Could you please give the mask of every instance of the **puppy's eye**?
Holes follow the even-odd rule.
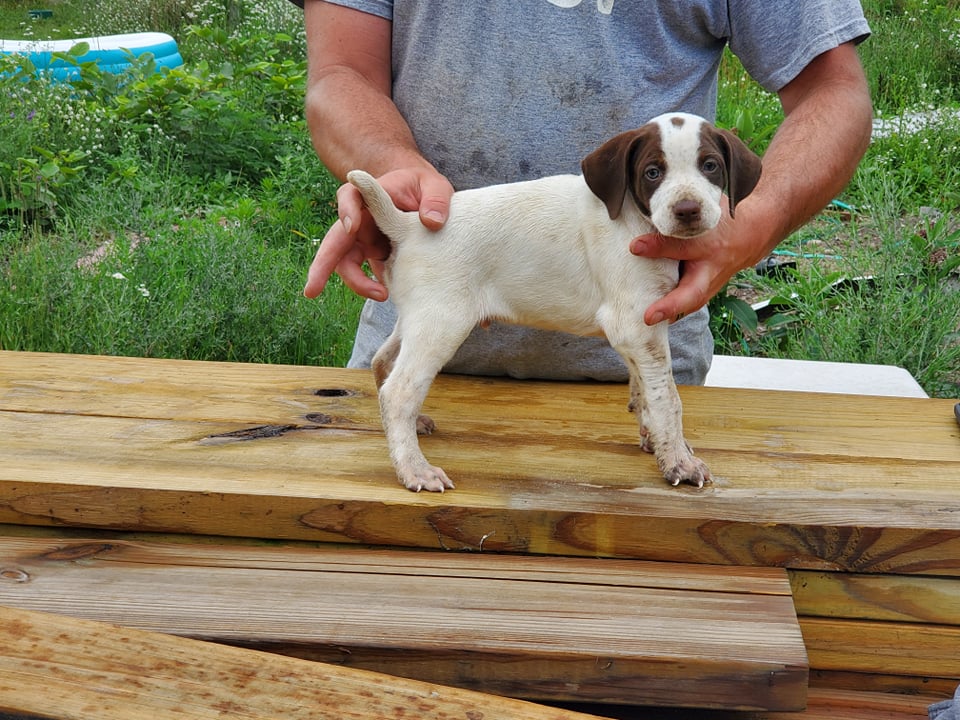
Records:
[[[708,158],[703,161],[701,166],[701,170],[705,173],[710,174],[720,171],[720,163],[716,160],[712,158]]]
[[[659,167],[655,166],[650,166],[645,169],[644,174],[645,179],[652,182],[656,182],[662,177],[662,173]]]

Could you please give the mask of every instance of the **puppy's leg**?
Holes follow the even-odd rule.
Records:
[[[407,488],[414,491],[426,490],[440,492],[455,486],[442,469],[431,465],[421,451],[417,437],[418,417],[424,401],[434,378],[466,338],[473,325],[462,318],[438,317],[415,317],[404,325],[408,331],[403,333],[390,370],[383,380],[379,394],[382,420],[392,459],[400,481]],[[384,353],[384,364],[390,356],[389,350]]]
[[[639,423],[640,429],[640,444],[643,451],[649,453],[653,453],[654,449],[649,437],[649,430],[646,424],[645,418],[648,411],[644,394],[644,389],[642,381],[640,381],[639,374],[631,369],[629,374],[630,400],[628,404],[628,411],[635,413]]]
[[[628,365],[631,381],[631,407],[637,415],[642,448],[655,454],[660,469],[671,485],[677,485],[682,481],[701,487],[710,479],[710,472],[706,465],[694,455],[683,434],[681,402],[672,376],[670,355],[665,323],[653,328],[633,328],[628,332],[622,327],[608,329],[608,337]]]
[[[398,328],[396,326],[392,333],[376,353],[372,361],[372,368],[378,392],[392,370],[401,346],[401,340]],[[417,419],[417,434],[424,435],[432,434],[437,428],[433,420],[425,414],[420,414]]]

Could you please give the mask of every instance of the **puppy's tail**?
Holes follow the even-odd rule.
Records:
[[[373,176],[363,170],[353,170],[347,173],[347,180],[358,189],[366,205],[381,231],[392,239],[400,235],[411,223],[411,215],[415,218],[416,214],[402,211],[395,206],[392,199]]]

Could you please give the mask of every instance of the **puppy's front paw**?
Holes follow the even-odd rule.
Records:
[[[398,472],[401,483],[409,490],[416,492],[423,490],[442,493],[446,489],[454,489],[454,485],[442,469],[434,466],[425,465],[414,470],[402,471]]]
[[[686,482],[699,488],[703,487],[704,483],[711,481],[711,475],[709,470],[705,463],[695,456],[691,456],[664,472],[665,477],[673,486],[677,486],[682,482]]]

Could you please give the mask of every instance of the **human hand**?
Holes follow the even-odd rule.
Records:
[[[693,238],[674,238],[655,233],[640,236],[631,240],[630,251],[635,255],[653,258],[661,257],[682,261],[682,271],[677,287],[665,296],[648,307],[644,315],[646,325],[654,325],[664,320],[674,322],[706,305],[712,297],[721,291],[729,280],[738,272],[759,262],[767,253],[768,239],[762,230],[764,225],[751,216],[747,200],[737,207],[735,221],[726,210],[717,227],[704,235]]]
[[[304,294],[307,298],[315,298],[322,292],[331,275],[336,272],[350,289],[362,296],[379,301],[385,300],[388,295],[387,289],[377,278],[382,276],[383,264],[390,254],[390,242],[376,226],[356,188],[348,183],[341,186],[337,191],[338,213],[339,218],[326,233],[309,268]],[[439,229],[446,221],[453,189],[448,180],[433,169],[405,168],[386,173],[378,179],[399,209],[418,212],[423,225],[433,230]],[[364,261],[368,261],[375,277],[371,278],[363,270]]]

